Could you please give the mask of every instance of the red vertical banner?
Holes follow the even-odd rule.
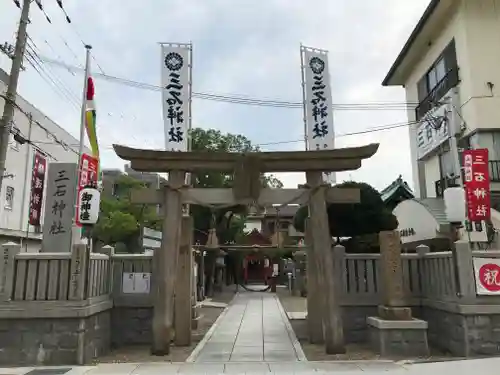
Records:
[[[30,195],[29,218],[29,224],[35,226],[40,226],[41,213],[42,207],[44,184],[46,173],[46,158],[42,154],[35,150],[32,175]]]
[[[97,186],[98,176],[98,159],[95,158],[87,154],[82,154],[78,171],[78,187],[77,196],[79,196],[81,190],[86,187],[91,186]],[[79,219],[79,208],[77,204],[76,210],[76,214],[75,221],[78,226],[81,226]]]
[[[490,199],[490,181],[489,174],[488,149],[476,149],[474,150],[465,150],[463,154],[464,184],[466,195],[468,214],[469,221],[480,221],[490,219],[491,202]]]

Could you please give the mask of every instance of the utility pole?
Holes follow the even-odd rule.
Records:
[[[17,94],[17,88],[25,50],[27,37],[27,26],[29,22],[29,13],[30,5],[32,0],[23,0],[22,10],[17,35],[16,43],[14,51],[14,56],[12,60],[12,65],[9,77],[9,83],[7,89],[3,115],[0,121],[0,192],[1,192],[5,169],[6,159],[10,134],[11,125],[13,121],[15,105],[15,101]]]

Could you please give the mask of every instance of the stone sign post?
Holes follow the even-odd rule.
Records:
[[[379,234],[382,289],[382,298],[383,303],[379,308],[379,313],[380,317],[390,320],[407,320],[412,319],[411,308],[405,306],[405,298],[403,286],[403,276],[401,256],[401,247],[399,234],[395,231],[386,231]]]
[[[75,190],[77,178],[77,165],[74,163],[50,163],[48,168],[47,181],[47,189],[45,201],[44,219],[42,245],[41,252],[71,252],[71,245],[75,207]]]
[[[385,357],[400,356],[407,357],[428,356],[429,350],[427,339],[427,331],[428,325],[426,321],[412,318],[411,307],[405,306],[405,300],[400,237],[397,231],[386,231],[379,234],[381,283],[383,302],[378,309],[379,317],[367,317],[371,344],[375,350]]]

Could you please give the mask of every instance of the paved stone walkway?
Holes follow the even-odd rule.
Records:
[[[188,359],[187,362],[201,363],[206,362],[291,362],[306,361],[306,358],[281,305],[275,294],[258,292],[246,292],[238,294],[216,322]]]
[[[389,361],[347,361],[325,362],[291,362],[281,363],[277,362],[261,363],[250,362],[244,363],[231,362],[223,363],[151,363],[101,364],[97,366],[84,366],[74,367],[65,373],[58,368],[50,367],[28,368],[0,368],[0,375],[59,375],[108,375],[185,375],[189,374],[196,375],[210,374],[214,375],[227,374],[270,375],[274,374],[285,375],[299,374],[304,375],[318,375],[322,374],[343,375],[361,375],[365,374],[380,375],[387,372],[391,375],[403,375],[442,374],[465,375],[476,374],[480,375],[497,373],[500,365],[500,358],[490,358],[486,359],[418,364],[410,364],[396,363]]]

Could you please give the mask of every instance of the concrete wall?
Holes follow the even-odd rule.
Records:
[[[111,347],[122,347],[128,345],[146,345],[152,343],[152,328],[153,306],[148,307],[114,307],[111,313]]]
[[[106,310],[86,317],[76,318],[64,318],[58,317],[50,318],[0,319],[0,366],[15,365],[19,366],[44,365],[75,365],[85,363],[90,363],[99,356],[109,352],[111,331],[110,318],[110,311]]]
[[[422,309],[421,319],[428,321],[428,338],[430,343],[439,349],[444,350],[456,356],[471,357],[489,355],[498,355],[500,348],[500,310],[495,314],[475,314],[465,315],[431,307],[426,307]]]

